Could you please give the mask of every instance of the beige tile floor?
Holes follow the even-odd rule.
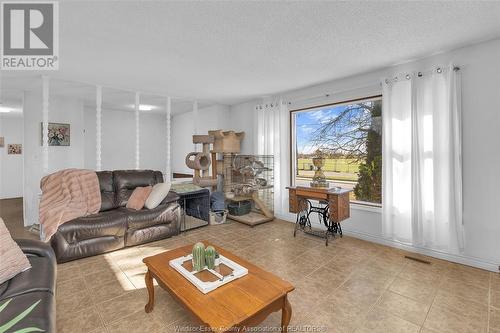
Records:
[[[290,295],[293,311],[291,324],[303,332],[314,332],[305,328],[312,327],[318,332],[421,332],[425,333],[456,332],[489,332],[500,333],[500,274],[493,273],[430,258],[431,265],[423,264],[405,259],[403,251],[348,237],[337,238],[326,248],[322,239],[300,234],[293,239],[292,224],[280,220],[253,228],[237,223],[200,228],[169,239],[59,265],[57,285],[57,318],[58,332],[176,332],[176,328],[195,325],[189,314],[157,286],[155,310],[149,314],[143,313],[147,295],[144,283],[145,268],[141,258],[200,240],[207,239],[251,261],[293,283],[297,289]],[[17,215],[10,202],[3,206],[2,213],[14,237],[31,236],[16,225]],[[262,323],[260,332],[272,331],[280,322],[280,313],[275,313]]]
[[[252,228],[236,223],[201,228],[169,239],[59,265],[57,300],[57,316],[58,332],[174,332],[181,326],[196,325],[188,313],[157,286],[155,310],[147,315],[143,309],[147,299],[144,283],[145,268],[142,262],[143,257],[200,240],[207,239],[251,261],[293,283],[297,289],[289,295],[293,310],[291,325],[315,327],[325,332],[489,332],[500,332],[500,275],[431,258],[431,266],[404,259],[405,252],[348,237],[337,239],[326,248],[322,240],[304,234],[293,239],[292,224],[280,221],[270,223]],[[280,323],[280,314],[276,313],[260,325],[270,331]]]

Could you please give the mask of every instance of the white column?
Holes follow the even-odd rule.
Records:
[[[140,168],[140,124],[139,113],[140,97],[140,93],[136,91],[135,98],[135,112],[136,132],[136,137],[135,158],[135,168],[138,169]]]
[[[102,86],[97,85],[99,86],[96,86],[96,171],[101,171],[102,169],[101,154],[101,124],[102,102]]]
[[[166,167],[165,174],[166,172],[166,177],[165,181],[170,181],[171,179],[171,97],[167,97],[166,104]]]
[[[195,135],[200,134],[198,133],[199,129],[199,117],[198,106],[198,102],[195,100],[193,103],[193,117],[194,131],[193,131]],[[198,151],[197,148],[198,145],[194,144],[194,150],[192,151],[196,152]]]
[[[48,76],[44,75],[42,78],[42,139],[42,171],[43,175],[48,174],[49,161],[48,150],[48,133],[49,111],[49,84],[50,84]]]

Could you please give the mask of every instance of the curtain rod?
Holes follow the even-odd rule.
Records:
[[[370,88],[381,85],[381,83],[374,83],[376,84],[372,84],[359,87],[355,87],[347,89],[340,90],[328,93],[325,93],[311,97],[302,98],[298,98],[294,100],[289,100],[286,104],[290,105],[294,103],[307,101],[325,97],[327,98],[333,95],[349,92],[362,89]],[[454,71],[458,71],[462,70],[460,66],[455,65],[453,68]],[[442,73],[443,70],[442,67],[437,67],[436,70],[437,73]],[[421,77],[422,76],[423,76],[425,72],[417,72],[417,76]],[[411,74],[406,73],[404,74],[407,78]],[[426,71],[429,72],[431,71]]]
[[[294,103],[307,101],[316,99],[320,98],[329,97],[343,93],[351,92],[357,90],[371,88],[373,88],[379,85],[378,83],[374,83],[374,84],[367,85],[354,87],[341,90],[338,90],[333,92],[329,92],[314,96],[313,97],[299,98],[293,100],[289,100],[288,103],[290,105]]]
[[[390,78],[389,77],[385,78],[384,83],[388,84],[392,82],[396,82],[401,79],[403,79],[410,80],[412,76],[423,77],[421,76],[427,75],[431,73],[435,73],[440,74],[444,71],[451,67],[453,71],[458,72],[461,68],[458,66],[454,65],[449,67],[447,66],[444,68],[440,66],[438,66],[433,69],[425,71],[417,71],[419,72],[412,71],[402,72],[395,75]]]

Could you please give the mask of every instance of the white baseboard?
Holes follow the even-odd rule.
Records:
[[[479,258],[462,255],[452,254],[432,249],[414,246],[406,244],[377,235],[370,234],[354,230],[346,230],[344,227],[343,234],[345,235],[375,243],[392,247],[415,253],[417,253],[431,257],[478,268],[498,273],[499,271],[499,263],[489,262]],[[295,223],[295,221],[290,221],[289,217],[282,215],[277,215],[278,218],[288,222]]]
[[[436,250],[420,247],[405,244],[397,241],[384,238],[380,236],[376,236],[357,231],[349,230],[344,230],[343,234],[353,237],[396,248],[444,260],[465,265],[483,269],[494,272],[499,272],[499,265],[496,263],[488,262],[478,258],[462,255],[452,254]]]

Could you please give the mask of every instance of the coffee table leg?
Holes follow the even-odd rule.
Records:
[[[285,294],[284,301],[284,302],[282,310],[282,321],[281,319],[282,332],[288,332],[288,328],[291,318],[292,314],[292,310],[290,302],[288,300],[286,295]]]
[[[149,298],[148,302],[145,306],[145,312],[148,313],[152,311],[154,307],[154,291],[153,278],[149,270],[149,268],[145,276],[145,283],[147,287],[148,291]]]

